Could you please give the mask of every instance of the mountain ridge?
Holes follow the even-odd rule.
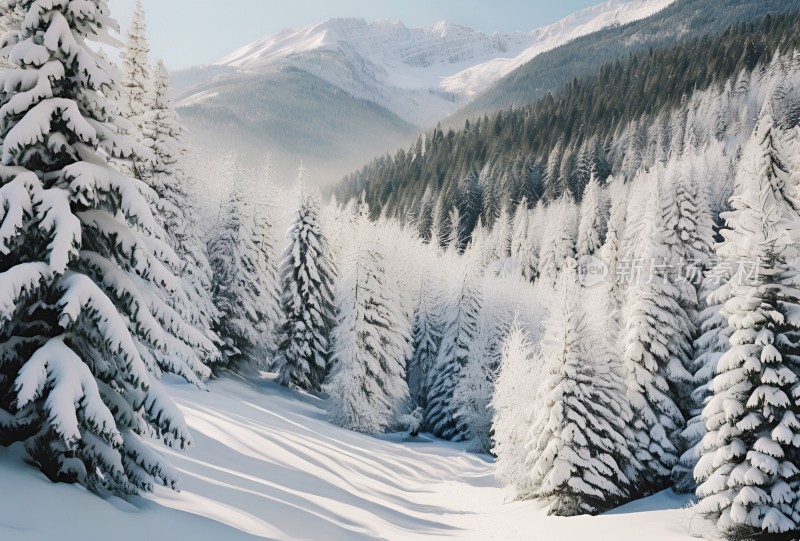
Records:
[[[198,147],[214,152],[241,151],[245,162],[255,167],[267,151],[271,154],[278,176],[290,178],[302,159],[321,185],[333,182],[374,157],[410,143],[415,136],[456,112],[484,87],[529,57],[585,33],[661,9],[674,0],[611,0],[534,31],[489,34],[444,20],[424,28],[410,28],[399,22],[339,18],[285,30],[253,42],[219,59],[216,63],[176,72],[173,86],[179,111],[186,119]],[[313,130],[299,122],[291,126],[287,119],[317,116]],[[231,148],[219,148],[219,133],[227,134],[224,144]],[[356,117],[367,122],[360,126],[353,122]]]

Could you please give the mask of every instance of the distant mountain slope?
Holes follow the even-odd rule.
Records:
[[[532,57],[580,35],[651,14],[674,0],[613,0],[577,13],[553,25],[531,32],[485,34],[467,27],[441,22],[427,28],[408,28],[399,22],[367,22],[361,19],[336,19],[271,35],[234,52],[214,64],[177,72],[173,83],[179,107],[197,143],[210,152],[239,149],[248,164],[257,165],[267,150],[272,154],[280,177],[291,175],[302,158],[320,183],[337,180],[353,167],[410,141],[413,136],[454,112],[487,85]]]
[[[517,107],[529,104],[551,92],[557,91],[573,79],[595,74],[601,65],[653,48],[660,48],[705,35],[712,35],[734,24],[759,21],[767,13],[780,13],[800,9],[800,0],[678,0],[651,17],[619,26],[614,26],[577,38],[562,46],[542,54],[496,83],[447,121],[448,125],[462,126],[464,119],[498,111],[512,106]]]
[[[319,78],[298,69],[287,67],[268,74],[248,75],[240,74],[224,78],[224,82],[182,101],[179,111],[195,144],[210,153],[236,151],[248,166],[259,167],[265,163],[268,153],[280,181],[292,179],[299,162],[303,160],[314,181],[323,183],[339,178],[351,169],[356,158],[366,159],[411,141],[420,130],[385,109],[371,102],[357,98]]]
[[[549,95],[528,106],[482,117],[457,131],[438,128],[419,138],[415,145],[369,164],[342,181],[333,192],[341,203],[365,196],[372,212],[419,224],[424,238],[433,230],[449,231],[448,212],[454,207],[459,210],[460,228],[466,239],[480,222],[489,227],[506,210],[525,199],[529,205],[567,195],[579,199],[593,170],[602,182],[610,175],[630,180],[641,169],[687,149],[703,154],[707,144],[725,148],[719,153],[736,157],[738,143],[750,132],[765,100],[771,97],[782,122],[794,127],[800,117],[800,11],[764,16],[758,24],[742,23],[671,47],[643,52],[598,68],[597,75],[574,80],[554,95]],[[714,194],[716,209],[721,209],[727,201],[725,185]]]
[[[654,0],[642,1],[608,0],[607,2],[578,11],[556,23],[533,31],[534,44],[515,57],[500,57],[478,65],[443,79],[442,87],[450,92],[470,98],[489,88],[494,83],[541,54],[579,37],[594,33],[608,27],[614,27],[646,18],[672,4],[676,0]]]

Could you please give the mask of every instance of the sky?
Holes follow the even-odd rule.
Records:
[[[529,31],[556,21],[574,11],[599,3],[603,0],[462,0],[191,0],[143,0],[146,13],[152,56],[163,59],[170,69],[179,69],[195,65],[211,63],[242,46],[283,29],[311,24],[335,17],[362,17],[369,21],[382,19],[399,20],[411,27],[428,26],[443,19],[487,32]],[[130,22],[135,0],[109,0],[112,15],[118,20],[124,32]]]

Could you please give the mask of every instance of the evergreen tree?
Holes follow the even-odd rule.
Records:
[[[443,308],[442,340],[434,368],[430,376],[428,400],[424,424],[430,432],[441,438],[460,441],[467,437],[467,427],[457,422],[456,409],[453,394],[474,348],[474,343],[478,330],[478,319],[481,308],[481,299],[478,280],[473,271],[469,270],[462,279],[457,295]]]
[[[625,206],[626,202],[623,196],[627,193],[627,189],[619,190],[619,196],[612,202],[606,237],[601,252],[601,258],[606,268],[607,272],[605,283],[607,299],[611,310],[615,312],[619,311],[624,303],[624,284],[620,278],[619,273],[622,269],[619,268],[622,247],[621,242],[624,236],[625,222]]]
[[[272,165],[268,162],[265,170],[252,190],[254,202],[253,208],[249,211],[252,215],[252,237],[257,250],[257,281],[261,289],[262,298],[260,307],[266,318],[266,333],[261,336],[262,344],[269,358],[274,361],[279,344],[279,334],[284,322],[281,307],[281,297],[278,274],[280,264],[276,246],[277,242],[274,234],[275,226],[276,203],[274,199],[278,190],[272,182]],[[300,182],[302,187],[304,181],[302,175],[306,174],[301,164],[299,173],[301,177]]]
[[[531,486],[527,468],[527,458],[526,439],[539,409],[536,390],[540,385],[539,373],[541,364],[534,354],[534,348],[517,318],[503,343],[501,364],[494,389],[491,406],[494,411],[492,422],[492,429],[494,446],[492,451],[497,458],[497,477],[506,484],[514,486],[520,496],[524,498],[532,495],[536,487]]]
[[[530,474],[536,497],[552,502],[549,513],[564,516],[598,513],[610,508],[628,495],[629,480],[623,472],[620,457],[630,456],[623,431],[625,422],[619,417],[620,407],[624,402],[624,390],[620,381],[615,380],[608,364],[593,362],[586,315],[576,288],[577,277],[573,269],[567,268],[560,277],[554,307],[546,324],[542,350],[547,378],[544,383],[544,406],[538,415],[536,439],[529,444],[529,456],[533,457]]]
[[[146,34],[145,12],[141,0],[136,0],[132,23],[128,30],[126,46],[122,53],[124,77],[123,84],[125,91],[123,102],[123,116],[132,123],[132,130],[129,134],[138,142],[144,144],[147,137],[148,123],[152,108],[153,96],[153,79],[149,62],[149,45]],[[135,168],[143,165],[135,160]]]
[[[230,192],[221,204],[220,220],[208,244],[208,251],[213,272],[212,291],[214,302],[221,314],[215,330],[225,343],[224,352],[228,366],[241,369],[245,364],[258,365],[265,363],[270,352],[264,346],[263,337],[270,332],[269,321],[265,308],[268,304],[268,292],[264,285],[259,267],[259,250],[254,240],[249,209],[246,203],[247,184],[237,156],[229,156],[225,162],[226,184],[230,186]]]
[[[578,258],[595,255],[602,248],[606,227],[606,222],[601,190],[599,183],[593,172],[585,185],[585,189],[581,203],[576,252]]]
[[[495,339],[506,334],[505,324],[495,311],[481,310],[476,338],[473,342],[468,359],[462,371],[453,393],[453,402],[457,426],[464,427],[465,433],[464,440],[469,442],[468,449],[473,452],[488,453],[491,449],[491,428],[493,413],[491,406],[493,385],[500,362],[495,347]]]
[[[722,355],[729,349],[731,332],[728,323],[728,316],[724,306],[731,297],[731,287],[721,287],[730,281],[732,269],[732,261],[726,258],[721,261],[710,271],[703,284],[702,291],[709,292],[705,297],[705,307],[699,314],[699,328],[700,334],[694,343],[695,358],[689,368],[693,376],[693,384],[694,390],[689,398],[691,416],[681,435],[682,448],[686,449],[674,467],[672,472],[673,488],[676,492],[683,493],[694,492],[697,488],[693,472],[702,453],[702,440],[706,433],[706,425],[702,415],[703,408],[712,394],[711,383]]]
[[[690,160],[685,158],[681,160],[672,160],[668,166],[668,172],[672,173],[672,181],[678,213],[675,231],[674,253],[677,267],[680,273],[678,285],[682,295],[681,304],[691,319],[696,320],[698,311],[701,307],[698,297],[699,288],[702,284],[703,273],[709,269],[713,253],[713,223],[709,209],[701,187],[689,170]]]
[[[169,75],[163,63],[159,62],[156,69],[152,108],[148,115],[148,130],[143,144],[151,150],[156,159],[151,163],[141,165],[138,169],[139,177],[145,179],[157,196],[153,203],[157,209],[156,220],[163,231],[163,236],[178,256],[174,271],[182,280],[182,287],[179,295],[173,295],[169,302],[183,317],[210,339],[198,347],[178,347],[174,354],[159,358],[160,365],[174,358],[181,358],[191,367],[200,360],[206,364],[216,364],[222,360],[217,344],[221,342],[214,329],[219,314],[211,295],[212,273],[202,232],[199,226],[201,211],[197,191],[186,164],[188,154],[183,127],[173,107],[169,94]]]
[[[738,194],[733,201],[733,210],[724,217],[730,229],[724,231],[723,253],[730,249],[739,257],[729,282],[722,286],[731,289],[731,296],[725,305],[730,331],[730,348],[720,359],[712,385],[713,395],[703,412],[708,432],[703,439],[702,455],[694,472],[698,482],[699,510],[715,519],[720,530],[731,538],[759,533],[780,534],[800,530],[798,507],[800,427],[797,402],[800,364],[795,346],[800,335],[795,316],[800,308],[800,292],[795,262],[797,258],[798,200],[781,154],[780,135],[770,112],[765,111],[745,151],[737,180]]]
[[[336,274],[327,239],[322,229],[319,217],[319,204],[315,198],[301,194],[301,205],[287,234],[288,243],[283,255],[281,274],[283,297],[282,305],[285,322],[282,329],[275,367],[281,384],[303,389],[319,390],[327,372],[330,347],[330,331],[335,319],[335,309],[333,295],[333,286]]]
[[[548,221],[543,238],[539,266],[539,278],[541,282],[549,286],[554,287],[562,270],[572,265],[575,260],[575,215],[573,206],[565,198],[548,207]]]
[[[152,490],[155,483],[176,487],[177,473],[143,440],[152,436],[178,448],[191,443],[182,416],[149,370],[157,371],[151,356],[169,351],[170,333],[182,336],[198,334],[162,300],[181,288],[165,261],[177,257],[157,236],[158,227],[137,183],[112,168],[106,157],[122,161],[135,155],[150,163],[155,159],[146,149],[120,134],[120,123],[114,103],[122,91],[110,65],[92,51],[90,41],[108,41],[107,29],[115,27],[105,0],[92,0],[80,3],[39,0],[11,0],[9,6],[26,12],[26,26],[6,38],[16,68],[0,76],[0,143],[2,150],[0,182],[0,295],[5,301],[0,309],[0,434],[2,445],[23,441],[34,463],[53,481],[78,482],[96,491],[129,494]]]
[[[625,311],[625,322],[623,334],[623,357],[627,372],[628,396],[635,413],[634,426],[637,449],[636,457],[642,468],[638,487],[641,492],[646,493],[662,488],[678,457],[677,432],[683,428],[685,421],[681,410],[676,403],[682,390],[690,385],[691,377],[685,367],[691,352],[692,325],[679,303],[680,293],[671,280],[672,263],[671,238],[674,234],[674,219],[667,210],[671,207],[664,202],[668,195],[660,182],[653,184],[652,196],[646,212],[646,229],[643,234],[644,269],[629,288]]]
[[[511,256],[517,269],[523,278],[532,283],[537,278],[537,269],[538,263],[535,244],[532,233],[533,225],[530,217],[531,213],[527,205],[527,201],[524,197],[519,204],[516,211],[513,222],[511,248]]]
[[[447,231],[443,239],[443,243],[447,250],[453,253],[460,253],[463,238],[462,221],[460,213],[457,207],[453,207],[448,214],[447,221],[448,226]]]
[[[329,396],[329,416],[332,422],[345,428],[368,433],[384,431],[394,423],[408,399],[408,388],[405,378],[406,359],[410,357],[410,338],[401,331],[407,327],[399,322],[405,316],[392,289],[388,287],[384,256],[379,247],[367,241],[369,233],[366,212],[362,211],[356,245],[345,260],[337,298],[338,319],[333,331],[333,349],[330,374],[323,388]]]
[[[410,395],[413,404],[424,409],[427,405],[429,389],[429,384],[441,341],[440,319],[441,299],[433,287],[432,280],[429,276],[423,276],[413,322],[412,334],[413,340],[413,353],[408,365],[407,376]]]

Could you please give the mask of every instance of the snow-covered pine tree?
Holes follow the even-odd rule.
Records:
[[[300,207],[287,234],[288,243],[281,264],[282,304],[285,321],[281,331],[274,370],[279,373],[279,382],[284,385],[307,390],[319,390],[327,372],[330,349],[330,332],[335,320],[335,310],[333,292],[336,273],[326,235],[324,234],[319,216],[319,204],[316,198],[301,191]]]
[[[530,225],[530,212],[528,208],[527,198],[523,197],[516,207],[511,223],[511,232],[510,253],[514,258],[521,252],[525,244],[527,244]]]
[[[491,232],[493,260],[502,261],[509,257],[510,253],[512,238],[511,218],[507,206],[503,204],[494,224]]]
[[[495,385],[491,405],[494,411],[492,422],[492,429],[494,446],[492,451],[497,458],[497,477],[507,485],[513,485],[521,497],[530,497],[536,489],[528,481],[526,438],[537,414],[540,406],[537,400],[537,390],[541,385],[541,373],[542,363],[534,356],[534,349],[527,334],[523,330],[517,317],[503,343],[501,364]]]
[[[261,309],[266,316],[267,331],[262,337],[262,344],[271,363],[274,359],[279,346],[278,337],[284,322],[281,306],[281,289],[279,275],[280,262],[276,246],[275,225],[278,203],[275,199],[279,192],[273,182],[271,161],[267,160],[267,164],[260,178],[257,178],[256,184],[252,189],[253,199],[250,212],[252,216],[252,231],[253,241],[258,250],[258,283],[262,292]],[[305,181],[306,172],[301,163],[298,173],[300,187]]]
[[[219,314],[211,295],[212,272],[207,256],[203,233],[200,227],[200,211],[197,191],[186,167],[188,150],[184,137],[184,130],[169,96],[169,75],[163,63],[159,62],[154,72],[152,108],[147,115],[147,132],[142,142],[156,158],[153,162],[138,164],[135,174],[157,195],[151,203],[156,209],[155,217],[163,237],[178,256],[173,271],[182,279],[182,288],[168,299],[169,304],[208,339],[201,343],[195,343],[182,337],[172,341],[174,348],[166,355],[157,355],[156,359],[161,366],[172,372],[179,371],[186,376],[190,368],[196,372],[198,363],[213,365],[222,360],[217,344],[222,342],[213,330]]]
[[[724,261],[710,268],[714,255],[713,246],[713,223],[705,186],[695,178],[691,167],[692,153],[691,145],[687,145],[681,159],[672,159],[667,167],[676,175],[676,198],[679,210],[677,233],[680,240],[677,249],[681,263],[685,262],[687,285],[693,288],[682,302],[689,316],[695,323],[699,334],[693,344],[694,358],[687,368],[693,376],[692,392],[684,398],[688,421],[680,437],[681,448],[685,450],[673,468],[672,477],[673,489],[678,492],[693,492],[696,488],[693,472],[701,452],[701,441],[705,433],[705,423],[701,415],[705,403],[710,394],[710,383],[719,359],[728,346],[730,334],[723,306],[730,296],[730,289],[719,287],[730,279],[730,261]]]
[[[681,159],[672,159],[667,166],[667,176],[671,177],[678,213],[675,229],[675,241],[672,249],[677,266],[676,283],[682,294],[681,304],[691,319],[696,321],[701,304],[698,296],[704,272],[709,269],[713,255],[713,221],[703,193],[703,189],[691,173],[691,161],[688,155]]]
[[[362,208],[355,245],[345,259],[337,296],[338,319],[332,333],[333,345],[330,374],[322,389],[329,395],[329,416],[332,422],[345,428],[368,433],[384,431],[393,424],[408,400],[408,388],[405,378],[406,359],[411,356],[410,337],[401,332],[408,327],[399,320],[405,316],[392,288],[388,287],[383,248],[371,241],[366,209]]]
[[[619,417],[620,405],[624,404],[624,389],[619,380],[614,378],[609,365],[593,361],[594,352],[590,342],[588,325],[574,268],[566,268],[560,276],[552,310],[546,325],[542,348],[546,377],[543,390],[544,404],[538,414],[536,438],[527,445],[532,462],[529,474],[535,497],[551,502],[550,514],[569,516],[581,514],[595,514],[611,508],[628,495],[629,481],[618,458],[631,455],[623,431],[625,422]]]
[[[434,368],[430,376],[428,402],[423,425],[431,432],[439,437],[461,442],[467,435],[466,425],[457,422],[456,407],[453,397],[454,391],[469,360],[478,330],[478,320],[482,302],[478,278],[473,269],[468,269],[460,282],[457,293],[453,294],[450,302],[445,304],[442,311],[442,340]]]
[[[124,74],[123,85],[125,92],[122,99],[123,115],[131,124],[130,136],[138,142],[144,144],[147,136],[149,115],[151,115],[153,98],[153,86],[151,69],[149,63],[149,55],[150,51],[146,33],[145,13],[141,0],[137,0],[135,5],[132,23],[128,30],[126,46],[121,54]],[[142,165],[139,160],[134,160],[134,171]]]
[[[441,298],[440,294],[434,286],[432,277],[424,274],[420,285],[418,301],[415,310],[412,331],[412,348],[413,352],[407,368],[407,378],[410,396],[413,405],[424,409],[427,405],[430,377],[435,364],[441,340],[441,326],[440,322]]]
[[[571,186],[579,193],[583,194],[594,173],[594,146],[596,143],[593,136],[592,141],[584,140],[577,153],[571,179]]]
[[[702,441],[702,455],[695,470],[700,500],[697,510],[712,517],[721,531],[729,537],[742,538],[764,533],[783,534],[800,530],[798,491],[800,483],[800,408],[797,404],[800,364],[795,345],[800,334],[796,317],[800,310],[799,276],[796,267],[800,201],[792,184],[780,148],[780,133],[768,108],[762,116],[744,152],[737,177],[738,194],[733,198],[733,210],[723,216],[729,229],[723,230],[723,255],[730,248],[737,257],[731,280],[722,287],[731,287],[731,297],[725,305],[730,331],[730,349],[720,358],[716,376],[712,382],[713,395],[703,412],[708,432]]]
[[[441,248],[446,239],[446,234],[442,226],[445,220],[443,204],[443,193],[440,194],[433,203],[431,232],[429,242],[437,248],[437,250]]]
[[[576,252],[577,257],[592,256],[599,252],[603,244],[607,225],[606,221],[605,210],[600,184],[592,171],[587,182],[581,203]]]
[[[10,0],[10,7],[21,7],[27,15],[24,28],[7,36],[4,46],[11,47],[10,60],[18,67],[0,76],[0,140],[2,150],[0,177],[0,298],[5,299],[0,308],[0,439],[6,445],[24,441],[33,462],[52,480],[80,483],[94,490],[127,494],[152,490],[154,483],[175,487],[178,475],[143,439],[153,435],[173,446],[184,447],[191,441],[181,414],[148,370],[152,354],[169,350],[165,327],[181,334],[190,332],[189,325],[162,300],[181,286],[164,262],[177,257],[155,234],[158,229],[143,193],[148,191],[113,168],[105,157],[121,160],[136,156],[153,161],[146,149],[120,134],[114,101],[122,89],[111,75],[114,69],[91,49],[90,41],[108,39],[107,31],[115,26],[105,0],[74,1]]]
[[[698,317],[700,334],[694,343],[695,358],[688,367],[693,376],[693,391],[690,397],[690,418],[681,434],[682,447],[685,451],[674,467],[672,473],[673,490],[680,493],[694,492],[697,486],[694,476],[694,470],[702,452],[702,440],[706,433],[706,424],[701,414],[708,399],[712,395],[711,382],[715,374],[720,358],[730,348],[730,337],[732,332],[728,325],[728,316],[724,306],[731,297],[732,289],[722,285],[730,282],[732,270],[732,261],[729,252],[726,258],[716,264],[709,272],[704,280],[702,288],[705,308],[700,312]]]
[[[574,206],[566,198],[562,198],[548,207],[548,221],[543,237],[539,263],[539,277],[540,283],[554,287],[562,270],[570,266],[575,260],[575,231],[576,219]]]
[[[186,143],[184,129],[169,96],[169,74],[163,62],[159,61],[155,72],[154,99],[151,136],[145,142],[152,150],[156,158],[152,172],[154,176],[153,187],[160,197],[158,219],[182,263],[181,272],[188,301],[182,308],[187,312],[188,319],[206,335],[217,341],[213,331],[219,313],[211,297],[212,272],[206,251],[205,234],[201,227],[201,208],[197,185],[187,164],[191,152]]]
[[[625,223],[623,231],[623,235],[620,239],[619,262],[624,261],[627,265],[643,259],[644,236],[647,230],[647,221],[649,217],[647,213],[652,194],[652,187],[649,183],[651,176],[657,176],[656,172],[649,175],[644,169],[640,169],[635,176],[624,194],[626,207],[625,212]],[[628,284],[623,284],[623,289],[627,289]]]
[[[637,447],[635,455],[642,468],[639,474],[637,492],[648,493],[664,487],[680,452],[676,442],[685,422],[683,414],[676,402],[690,384],[691,376],[685,368],[691,355],[692,324],[679,302],[681,294],[672,281],[673,261],[672,242],[677,214],[666,199],[670,197],[660,180],[652,183],[650,203],[645,212],[645,229],[642,234],[644,267],[629,288],[624,312],[625,316],[622,337],[623,360],[627,371],[628,396],[635,413],[634,426]]]
[[[699,276],[702,280],[702,272],[709,269],[714,255],[713,240],[714,236],[713,219],[707,193],[708,188],[706,184],[692,174],[692,170],[689,166],[691,159],[688,155],[684,155],[683,159],[677,161],[677,166],[682,169],[678,174],[678,180],[676,184],[676,199],[679,210],[678,234],[681,244],[686,251],[682,256],[697,267],[701,272]],[[696,285],[702,284],[700,279]]]
[[[270,331],[268,316],[264,308],[268,303],[268,294],[263,283],[259,266],[259,250],[254,240],[250,212],[247,203],[247,183],[238,156],[233,155],[226,157],[224,165],[225,183],[230,191],[221,203],[219,220],[208,242],[208,252],[213,273],[212,292],[214,302],[220,312],[216,331],[225,343],[224,350],[227,365],[237,369],[249,365],[261,365],[266,362],[269,354],[263,339]]]
[[[491,429],[493,413],[491,406],[494,382],[497,371],[502,360],[502,338],[508,333],[507,324],[496,310],[482,309],[479,315],[478,330],[466,364],[463,368],[460,377],[453,393],[454,408],[457,426],[463,426],[465,434],[464,439],[469,442],[468,449],[473,452],[486,453],[491,452]]]
[[[462,220],[459,209],[454,206],[448,214],[447,219],[448,228],[442,242],[448,251],[455,254],[460,253],[462,245],[463,232],[462,225]]]
[[[536,279],[537,261],[535,245],[531,237],[531,212],[528,208],[527,200],[523,197],[517,207],[514,217],[513,222],[511,246],[511,255],[515,266],[523,277],[531,283]]]
[[[605,284],[607,299],[611,310],[618,312],[624,304],[624,293],[625,285],[619,277],[619,267],[622,247],[621,242],[624,237],[626,200],[624,196],[629,191],[623,188],[617,191],[617,196],[612,201],[605,242],[601,250],[601,258],[607,270]]]

